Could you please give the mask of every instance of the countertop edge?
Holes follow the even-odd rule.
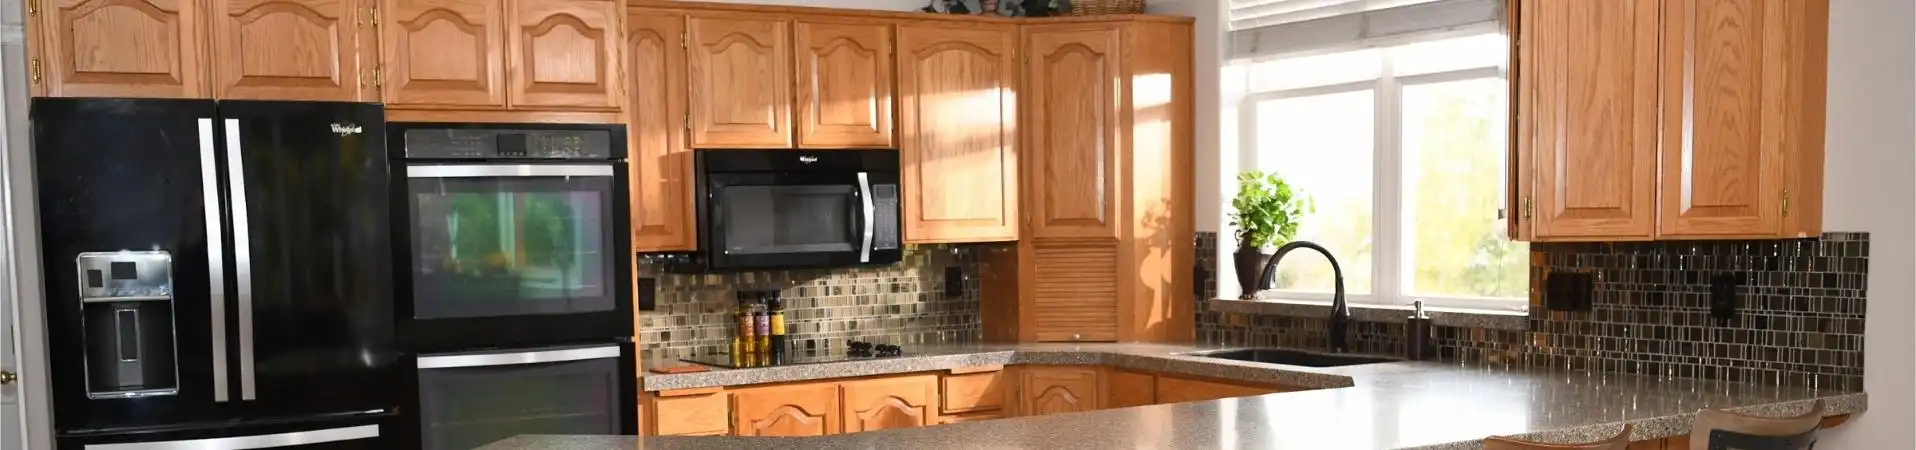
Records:
[[[1615,435],[1621,426],[1627,423],[1633,427],[1630,440],[1634,442],[1690,435],[1696,413],[1682,413],[1671,415],[1603,423],[1505,436],[1519,439],[1551,443],[1591,442]],[[1817,401],[1825,401],[1824,417],[1867,412],[1867,392],[1833,394],[1814,398],[1726,408],[1729,411],[1762,416],[1785,417],[1803,414]],[[1481,448],[1482,440],[1472,440],[1402,448],[1396,450],[1475,450]]]
[[[647,373],[641,377],[642,390],[654,392],[668,390],[745,386],[830,379],[942,371],[962,368],[1013,365],[1091,365],[1241,381],[1251,383],[1275,384],[1314,389],[1350,387],[1354,385],[1353,379],[1345,375],[1312,371],[1308,368],[1205,358],[1179,354],[1147,354],[1105,350],[1043,350],[995,349],[969,353],[918,356],[761,368],[719,370],[674,374]]]

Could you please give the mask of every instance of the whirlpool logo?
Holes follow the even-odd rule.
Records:
[[[798,158],[801,163],[808,164],[814,163],[818,161],[818,157],[814,156],[808,156],[802,155],[798,157]]]
[[[330,126],[332,132],[341,136],[345,136],[357,134],[361,134],[363,130],[362,126],[351,124],[345,124],[333,123]]]

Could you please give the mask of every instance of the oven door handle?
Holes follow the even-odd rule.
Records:
[[[870,256],[872,248],[875,230],[875,206],[873,202],[870,180],[868,172],[858,172],[857,177],[863,217],[862,241],[859,253],[859,262],[864,263],[870,262]]]
[[[454,368],[538,364],[621,357],[622,347],[614,345],[556,350],[534,351],[506,353],[463,354],[431,356],[421,356],[417,358],[417,368],[422,370]]]
[[[610,164],[516,164],[512,165],[492,164],[482,165],[415,165],[406,167],[406,177],[411,178],[463,178],[486,177],[609,177],[614,175],[614,167]]]

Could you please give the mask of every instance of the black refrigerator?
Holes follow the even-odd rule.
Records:
[[[30,111],[45,279],[55,436],[60,449],[388,448],[380,429],[397,410],[398,354],[394,345],[390,181],[380,104],[129,99],[34,99]]]

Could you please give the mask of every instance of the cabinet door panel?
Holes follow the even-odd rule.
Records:
[[[1029,134],[1035,156],[1029,159],[1027,201],[1033,215],[1032,238],[1091,237],[1117,237],[1115,192],[1125,182],[1119,177],[1121,139],[1118,127],[1120,92],[1118,57],[1120,33],[1116,28],[1084,30],[1028,31],[1026,39],[1030,54],[1027,60],[1029,129],[1044,131]]]
[[[622,13],[618,2],[607,0],[511,0],[513,28],[508,37],[508,70],[511,88],[507,103],[513,108],[617,110],[620,100],[619,35],[617,19]]]
[[[376,45],[370,32],[369,11],[357,0],[215,0],[212,65],[216,86],[215,97],[223,99],[354,101],[362,99],[362,77],[361,50],[365,50],[365,61],[377,61]]]
[[[891,148],[893,132],[892,115],[892,45],[891,26],[881,23],[801,22],[795,23],[794,42],[797,53],[798,119],[798,146],[802,148]]]
[[[695,246],[692,199],[687,183],[692,180],[690,155],[686,150],[683,122],[685,111],[684,50],[676,44],[684,29],[685,15],[662,12],[636,12],[628,16],[627,48],[630,95],[626,105],[630,143],[628,151],[631,181],[633,247],[635,251],[691,251]]]
[[[1098,410],[1101,406],[1100,396],[1101,390],[1098,369],[1083,367],[1033,367],[1021,369],[1022,415],[1032,416]]]
[[[1155,404],[1158,396],[1156,384],[1159,377],[1149,374],[1120,371],[1113,371],[1107,381],[1109,388],[1109,406],[1113,408],[1120,408]]]
[[[1650,239],[1654,223],[1657,96],[1657,0],[1622,0],[1597,2],[1527,2],[1521,10],[1525,54],[1519,60],[1530,92],[1519,95],[1528,99],[1520,142],[1533,165],[1535,230],[1537,239]]]
[[[381,29],[386,83],[383,94],[388,107],[457,107],[471,109],[499,109],[506,105],[504,35],[505,19],[502,0],[383,0]]]
[[[663,436],[674,435],[728,435],[730,423],[729,396],[724,393],[707,394],[678,397],[647,396],[646,412],[652,422],[649,431],[653,435]]]
[[[1794,106],[1783,103],[1783,3],[1764,0],[1667,0],[1665,4],[1664,42],[1664,142],[1660,234],[1664,236],[1771,236],[1780,232],[1785,108]]]
[[[1171,377],[1159,377],[1156,385],[1157,403],[1164,404],[1252,396],[1281,392],[1281,389],[1249,386]]]
[[[912,243],[1001,241],[1018,239],[1018,154],[1016,132],[1016,35],[1012,27],[955,29],[905,26],[898,31],[902,62],[899,66],[900,114],[900,157],[905,188],[905,239]]]
[[[989,372],[953,375],[946,376],[942,379],[941,412],[945,414],[954,414],[998,410],[1004,407],[1008,385],[1012,379],[1004,370]]]
[[[753,16],[694,17],[688,22],[690,47],[688,54],[691,122],[691,145],[696,148],[791,148],[792,144],[791,52],[789,22],[776,18]]]
[[[857,432],[901,428],[920,427],[937,423],[936,414],[933,408],[937,378],[929,375],[924,375],[854,381],[841,385],[844,404],[845,432]]]
[[[740,390],[733,394],[735,420],[734,431],[738,436],[819,436],[836,434],[840,431],[839,390],[837,384],[827,382]]]
[[[46,96],[69,97],[209,98],[206,60],[203,51],[204,10],[201,3],[193,0],[48,0],[36,21],[41,43],[34,54],[41,59],[43,92]]]

